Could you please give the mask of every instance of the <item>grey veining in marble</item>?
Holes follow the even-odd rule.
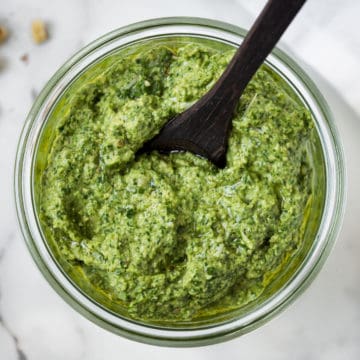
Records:
[[[209,17],[248,27],[256,14],[266,1],[259,0],[130,0],[31,0],[0,0],[0,23],[6,24],[11,33],[8,42],[0,47],[0,360],[56,360],[145,359],[202,359],[213,360],[221,358],[234,359],[242,358],[275,360],[292,359],[307,360],[360,359],[360,242],[357,237],[360,232],[360,118],[360,34],[358,29],[360,6],[359,0],[309,0],[302,13],[283,38],[282,47],[299,59],[324,94],[332,108],[344,146],[348,176],[348,199],[343,227],[339,239],[322,271],[309,289],[286,311],[266,325],[250,334],[226,343],[203,348],[185,349],[169,349],[140,344],[116,336],[96,326],[71,309],[51,288],[35,266],[27,250],[17,225],[13,197],[13,170],[17,141],[25,118],[34,99],[49,78],[64,61],[88,42],[106,32],[129,23],[155,17],[180,15]],[[48,21],[51,39],[38,47],[30,39],[30,21],[36,17]],[[28,61],[21,60],[25,54]]]

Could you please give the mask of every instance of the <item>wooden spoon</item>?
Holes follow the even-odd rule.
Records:
[[[185,111],[169,121],[154,138],[144,144],[140,152],[148,152],[155,149],[163,153],[174,151],[189,151],[206,158],[220,168],[224,168],[226,164],[226,157],[228,141],[234,111],[245,88],[257,70],[259,68],[301,8],[306,0],[269,0],[255,22],[224,72],[212,88],[198,101]]]

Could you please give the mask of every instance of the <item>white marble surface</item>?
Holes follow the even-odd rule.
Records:
[[[115,359],[121,358],[138,359],[219,359],[287,359],[326,360],[339,359],[360,360],[360,219],[360,161],[360,37],[358,28],[360,5],[359,0],[309,0],[302,13],[283,38],[283,47],[299,59],[323,92],[332,107],[345,148],[348,176],[348,200],[344,224],[338,241],[322,271],[310,288],[286,311],[263,327],[245,336],[229,342],[208,347],[188,349],[169,349],[140,344],[116,336],[96,326],[71,309],[49,286],[34,264],[25,246],[16,221],[13,196],[13,167],[17,140],[25,118],[35,95],[59,66],[80,47],[107,31],[132,22],[154,17],[183,15],[215,18],[247,27],[265,1],[257,0],[151,0],[101,0],[55,0],[0,0],[0,23],[5,23],[12,32],[8,42],[0,48],[0,360],[46,360]],[[29,33],[30,20],[41,17],[50,24],[51,40],[40,46],[32,45]],[[28,64],[19,59],[23,54],[28,54]]]

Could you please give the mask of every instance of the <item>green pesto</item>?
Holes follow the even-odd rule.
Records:
[[[41,180],[40,201],[40,220],[50,239],[56,246],[62,260],[82,271],[90,283],[112,301],[121,303],[135,319],[160,321],[193,319],[211,309],[214,313],[240,307],[256,299],[302,245],[306,210],[311,200],[313,171],[309,161],[307,148],[314,130],[310,114],[287,86],[267,67],[263,66],[248,86],[240,101],[234,117],[225,169],[219,170],[206,160],[189,153],[160,154],[156,152],[134,156],[144,142],[154,136],[171,117],[185,110],[212,86],[233,55],[233,50],[226,51],[190,43],[171,47],[160,45],[139,53],[120,57],[105,71],[88,80],[77,91],[67,90],[70,103],[57,127]]]

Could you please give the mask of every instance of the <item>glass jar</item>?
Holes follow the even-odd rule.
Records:
[[[306,107],[311,111],[318,134],[318,146],[314,148],[316,171],[315,192],[317,197],[312,210],[314,215],[307,231],[307,239],[299,254],[270,288],[253,303],[220,316],[187,323],[165,325],[144,323],[127,318],[118,314],[97,301],[82,289],[69,277],[53,255],[40,226],[37,214],[35,180],[44,159],[37,157],[40,139],[44,131],[49,128],[49,115],[66,88],[81,74],[92,65],[121,49],[143,41],[186,38],[209,40],[214,40],[220,43],[238,46],[247,32],[238,27],[221,22],[207,19],[182,17],[156,19],[133,24],[114,31],[93,42],[80,51],[65,63],[48,82],[33,105],[22,132],[18,147],[15,172],[15,194],[19,222],[28,247],[36,263],[43,274],[60,296],[79,312],[97,324],[113,332],[138,341],[154,344],[170,346],[191,346],[211,344],[238,336],[256,328],[267,321],[293,301],[310,283],[322,265],[338,233],[344,209],[344,181],[345,175],[342,149],[332,116],[324,99],[314,84],[295,62],[280,50],[275,49],[265,62],[284,80],[291,86]]]

